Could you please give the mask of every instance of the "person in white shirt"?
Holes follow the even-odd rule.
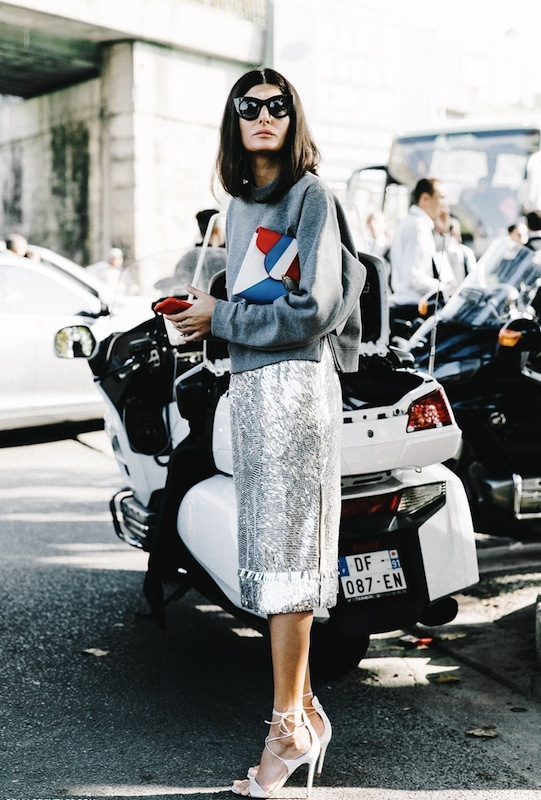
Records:
[[[435,222],[436,264],[439,272],[446,275],[450,266],[454,277],[453,290],[457,288],[475,267],[476,259],[472,249],[462,243],[462,236],[460,222],[450,214],[446,208]],[[449,267],[444,264],[448,260]]]
[[[131,274],[126,269],[124,265],[124,255],[122,250],[117,247],[112,247],[107,254],[105,259],[90,265],[86,269],[88,273],[102,285],[104,297],[107,303],[114,303],[120,296],[135,294],[136,290]]]
[[[376,255],[386,259],[388,258],[388,254],[390,242],[386,228],[385,217],[381,211],[376,210],[369,213],[366,219],[366,228],[367,232],[366,241],[367,252]]]
[[[413,202],[406,217],[399,223],[395,231],[390,248],[392,299],[391,318],[410,321],[418,317],[418,303],[425,295],[439,290],[446,299],[454,290],[456,281],[449,266],[444,263],[439,277],[434,231],[436,219],[447,207],[444,185],[437,178],[421,178],[413,190]]]

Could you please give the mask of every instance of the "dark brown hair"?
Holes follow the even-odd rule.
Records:
[[[280,93],[291,95],[290,122],[284,146],[280,152],[281,158],[280,175],[276,188],[266,202],[275,202],[307,172],[316,173],[320,155],[310,133],[300,99],[294,87],[284,76],[272,69],[264,68],[248,72],[235,83],[230,92],[226,102],[220,130],[220,141],[216,164],[216,175],[226,191],[234,197],[248,197],[253,178],[242,142],[238,117],[233,102],[234,98],[245,96],[253,86],[263,84],[269,84],[278,87]]]
[[[426,193],[432,196],[435,191],[435,184],[440,183],[438,178],[428,177],[430,178],[423,178],[419,180],[414,189],[412,195],[412,200],[415,205],[418,205],[420,199],[422,194]]]

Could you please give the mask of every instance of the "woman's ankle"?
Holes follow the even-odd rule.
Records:
[[[304,712],[299,709],[292,709],[288,712],[276,712],[274,709],[267,740],[267,746],[270,746],[272,752],[278,755],[287,751],[299,753],[305,752],[310,747],[310,734]]]

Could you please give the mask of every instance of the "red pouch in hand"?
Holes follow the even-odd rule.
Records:
[[[154,311],[163,314],[173,314],[181,312],[191,307],[192,303],[182,299],[174,297],[168,297],[156,303],[153,308]]]

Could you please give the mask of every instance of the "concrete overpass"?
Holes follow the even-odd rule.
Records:
[[[132,256],[147,254],[150,240],[172,247],[195,238],[193,215],[201,207],[215,203],[208,189],[220,115],[227,90],[239,73],[270,58],[266,28],[270,0],[23,0],[0,3],[0,93],[24,99],[0,105],[0,178],[3,203],[0,212],[0,234],[15,230],[83,262],[99,258],[110,244],[119,244]]]
[[[109,3],[98,0],[82,3],[71,0],[24,0],[20,2],[0,2],[0,93],[32,97],[99,75],[103,47],[118,41],[143,41],[210,56],[255,63],[261,59],[266,15],[266,0],[216,0],[209,2],[194,0],[118,0]]]

